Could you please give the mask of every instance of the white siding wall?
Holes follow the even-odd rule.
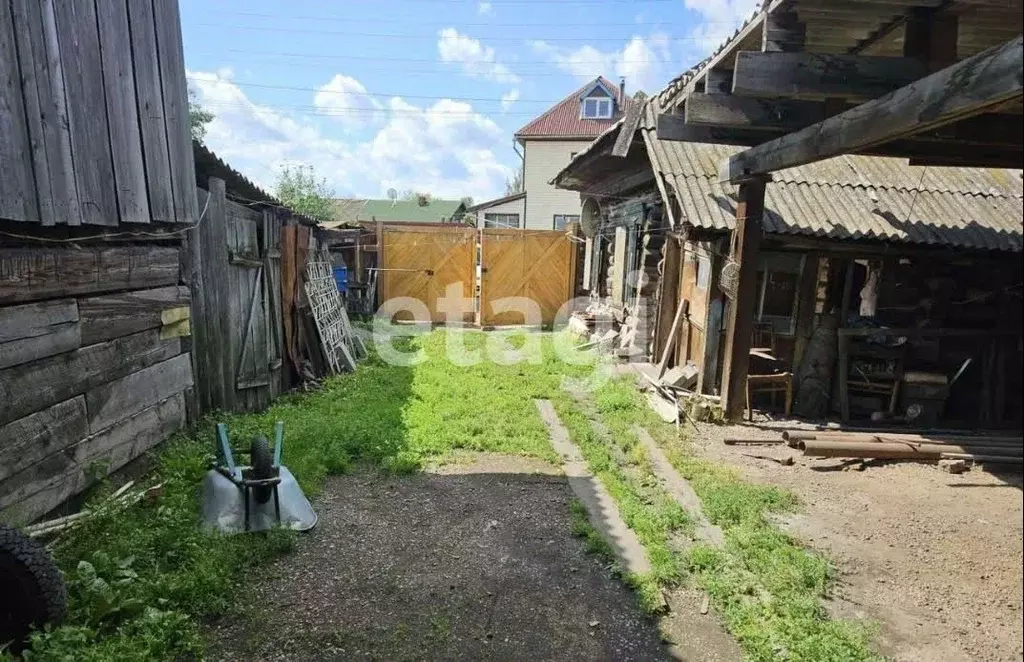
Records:
[[[515,213],[519,214],[520,224],[521,229],[523,227],[524,209],[524,199],[521,198],[516,200],[511,201],[478,210],[476,213],[477,217],[477,228],[484,228],[485,214],[492,213],[502,213],[504,214]]]
[[[524,147],[525,161],[524,184],[527,195],[525,213],[527,229],[538,229],[549,230],[553,229],[553,215],[558,214],[580,214],[581,205],[579,192],[557,189],[548,182],[569,163],[571,153],[581,152],[592,142],[587,140],[526,140]]]

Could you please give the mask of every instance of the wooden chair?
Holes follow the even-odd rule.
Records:
[[[752,333],[750,354],[752,370],[756,364],[759,371],[747,375],[746,384],[747,421],[752,421],[752,401],[754,393],[770,393],[774,405],[775,393],[785,393],[785,416],[790,416],[792,405],[792,372],[786,370],[783,362],[775,356],[775,340],[774,329],[770,323],[756,323]],[[760,370],[761,366],[774,370],[770,372]]]

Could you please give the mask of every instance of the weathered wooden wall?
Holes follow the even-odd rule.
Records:
[[[133,460],[186,424],[185,401],[193,382],[190,357],[183,347],[182,326],[165,323],[188,315],[189,291],[179,285],[179,247],[173,243],[125,244],[76,244],[70,248],[26,244],[0,249],[0,520],[23,523],[46,513],[103,476]]]
[[[186,244],[186,280],[190,286],[194,313],[192,342],[197,380],[196,396],[199,410],[256,411],[263,409],[281,392],[283,343],[281,292],[281,221],[273,212],[256,210],[228,200],[225,181],[210,177],[207,190],[198,189],[199,204],[207,211],[198,227],[190,231]]]
[[[110,226],[156,222],[194,222],[198,215],[194,192],[195,177],[189,124],[187,89],[177,0],[6,0],[0,3],[0,218],[49,226]]]

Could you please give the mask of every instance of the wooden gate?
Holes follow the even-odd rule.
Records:
[[[461,282],[463,297],[472,300],[475,289],[476,230],[468,227],[435,226],[431,227],[385,228],[382,232],[383,255],[380,261],[381,304],[398,297],[409,297],[424,303],[430,319],[416,319],[412,311],[404,310],[394,315],[394,319],[427,322],[446,322],[445,312],[439,309],[438,300],[444,296],[449,285]],[[468,305],[462,311],[462,322],[472,322],[474,317],[473,305]]]
[[[561,306],[571,298],[574,273],[572,243],[563,231],[549,231],[502,229],[483,229],[482,234],[482,274],[480,308],[481,325],[523,324],[524,320],[520,312],[495,312],[493,302],[506,297],[525,297],[534,301],[540,308],[543,324],[551,324]]]

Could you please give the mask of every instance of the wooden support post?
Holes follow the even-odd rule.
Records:
[[[838,351],[837,390],[842,421],[848,421],[850,417],[849,395],[848,390],[849,366],[849,350],[850,340],[848,334],[838,333]],[[851,258],[846,265],[838,326],[841,329],[845,327],[852,294],[852,286],[855,261]]]
[[[698,378],[697,392],[704,394],[717,394],[721,391],[718,381],[718,362],[723,320],[723,304],[721,292],[719,286],[722,261],[718,256],[718,251],[713,249],[710,255],[710,280],[708,290],[708,298],[705,329],[705,341],[702,368]]]
[[[800,278],[797,295],[797,308],[795,326],[795,341],[792,365],[794,374],[798,377],[801,372],[800,367],[805,350],[813,331],[813,323],[819,261],[818,253],[809,253],[805,257]]]
[[[737,290],[729,311],[725,342],[725,354],[723,372],[723,405],[727,420],[739,420],[743,416],[751,339],[754,317],[754,303],[756,291],[756,276],[766,184],[767,178],[753,178],[740,183],[736,210],[735,251],[733,258],[739,265]]]

